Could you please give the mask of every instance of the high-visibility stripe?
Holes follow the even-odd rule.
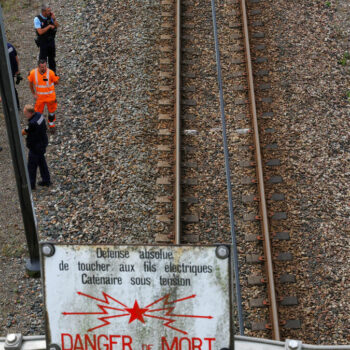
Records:
[[[41,88],[45,88],[50,87],[54,85],[54,83],[49,84],[51,85],[37,85],[37,87]]]
[[[42,114],[41,116],[37,122],[38,126],[39,125],[44,121],[44,117]]]
[[[34,71],[35,75],[35,83],[34,88],[36,92],[38,95],[42,95],[51,94],[55,92],[55,90],[53,89],[49,92],[38,92],[38,88],[52,88],[54,85],[53,81],[51,84],[49,81],[49,69],[46,70],[46,76],[47,82],[46,80],[46,85],[39,85],[38,73],[38,69],[37,67]]]
[[[51,91],[47,92],[37,92],[37,95],[47,95],[52,94],[56,91]]]
[[[38,85],[38,69],[35,69],[35,85],[34,88],[36,92]]]

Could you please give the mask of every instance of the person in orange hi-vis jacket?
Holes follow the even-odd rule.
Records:
[[[57,103],[55,89],[55,85],[58,85],[59,78],[54,72],[47,67],[46,60],[40,59],[38,62],[38,67],[32,70],[28,76],[30,88],[36,102],[34,107],[36,112],[43,113],[46,104],[49,114],[48,119],[49,129],[51,134],[54,134],[56,125],[55,124],[56,118],[55,114],[57,107]]]

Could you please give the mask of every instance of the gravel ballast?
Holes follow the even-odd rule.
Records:
[[[57,134],[51,137],[47,157],[54,184],[50,189],[38,189],[33,194],[38,221],[40,239],[71,243],[152,244],[157,230],[154,219],[156,215],[155,192],[157,173],[157,119],[158,105],[160,4],[151,1],[111,2],[104,0],[74,1],[68,0],[52,6],[61,25],[57,38],[58,55],[57,60],[61,83],[58,88]],[[300,302],[294,313],[302,320],[302,329],[283,334],[310,343],[346,344],[350,342],[349,323],[350,306],[349,242],[349,102],[346,95],[349,90],[349,58],[339,63],[350,48],[349,5],[346,0],[334,2],[315,1],[311,4],[298,1],[279,0],[266,6],[262,13],[265,31],[266,54],[269,62],[273,118],[266,123],[284,136],[278,140],[281,163],[278,172],[283,175],[288,218],[284,225],[295,244],[293,268],[298,274],[297,285],[292,287]],[[40,280],[30,279],[24,274],[25,241],[3,120],[0,118],[0,146],[5,148],[0,154],[1,185],[0,240],[0,271],[2,278],[0,289],[0,334],[20,332],[25,335],[44,334],[43,305]],[[21,4],[5,14],[8,38],[18,50],[23,76],[35,66],[37,50],[33,40],[32,19],[39,11],[39,2]],[[22,82],[19,89],[22,104],[33,101],[26,82]],[[238,224],[238,235],[244,236],[244,225]],[[208,229],[218,224],[208,223],[201,226]],[[233,11],[228,4],[224,11]],[[231,136],[236,135],[231,124]],[[220,135],[214,128],[211,133]]]

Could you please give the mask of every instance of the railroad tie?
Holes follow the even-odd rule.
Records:
[[[241,184],[247,185],[256,184],[257,182],[256,178],[247,177],[243,177],[241,180]]]
[[[271,159],[267,161],[266,161],[265,165],[271,167],[276,166],[280,166],[281,164],[281,163],[280,159]]]
[[[252,276],[248,276],[247,279],[248,285],[253,286],[263,285],[266,284],[266,281],[262,276],[258,275],[250,275]]]
[[[261,21],[253,21],[252,24],[253,27],[259,27],[264,25],[265,24]]]
[[[172,200],[171,196],[160,196],[156,197],[156,202],[159,203],[171,203],[172,201]]]
[[[194,29],[195,27],[196,26],[192,23],[182,23],[181,26],[183,29]]]
[[[292,261],[293,259],[293,257],[291,253],[289,252],[280,252],[282,253],[275,254],[274,257],[277,261]]]
[[[164,22],[166,23],[162,23],[161,26],[163,28],[169,28],[169,29],[174,27],[175,26],[171,23],[170,23]]]
[[[267,144],[264,148],[267,150],[276,150],[278,149],[278,145],[277,143],[273,143],[271,144]]]
[[[158,151],[171,152],[172,150],[172,146],[170,145],[158,145],[157,148]]]
[[[173,63],[172,59],[168,58],[160,58],[160,64],[173,64]]]
[[[171,223],[172,221],[172,216],[170,215],[156,215],[156,219],[161,222],[167,223]]]
[[[264,112],[261,116],[261,118],[267,119],[268,118],[272,118],[274,115],[274,113],[272,112]]]
[[[161,106],[171,106],[173,105],[173,101],[170,99],[162,99],[158,101],[158,104]]]
[[[266,103],[272,103],[272,98],[270,97],[262,97],[260,100],[261,102]]]
[[[159,91],[165,92],[169,92],[172,91],[172,87],[167,85],[163,85],[159,86]]]
[[[158,131],[158,135],[161,136],[170,136],[172,135],[172,131],[168,129],[159,129]]]
[[[162,70],[159,74],[160,78],[166,79],[164,78],[173,78],[173,77],[172,73],[163,71]]]
[[[170,240],[169,235],[163,234],[157,234],[155,237],[156,244],[157,243],[169,243]]]
[[[259,44],[255,46],[255,49],[259,51],[262,51],[266,49],[266,45],[264,44]]]
[[[184,234],[182,238],[185,243],[198,243],[199,241],[199,235],[195,234]]]
[[[194,86],[185,86],[187,87],[182,87],[181,91],[182,90],[184,92],[194,92],[196,91]]]
[[[246,168],[254,167],[257,164],[254,161],[250,160],[243,160],[239,161],[239,166]]]
[[[260,218],[257,214],[253,213],[248,213],[243,215],[243,221],[247,222],[249,221],[253,221],[260,220]]]
[[[161,120],[173,120],[173,116],[171,114],[161,113],[158,115],[158,119]]]
[[[165,53],[169,53],[173,52],[173,47],[169,45],[165,46],[161,46],[160,48],[160,51]]]
[[[290,274],[286,273],[280,276],[279,280],[281,284],[291,283],[295,283],[296,282],[296,278],[295,275]]]
[[[263,262],[262,256],[258,254],[246,254],[245,259],[247,263],[254,264],[259,264]]]
[[[271,84],[269,83],[265,83],[260,85],[259,86],[259,90],[265,91],[271,89]]]
[[[283,306],[294,306],[298,305],[298,298],[295,296],[286,296],[288,297],[283,297],[281,301],[280,300],[280,305]]]
[[[198,166],[197,162],[193,161],[186,161],[182,163],[182,165],[184,168],[188,168],[197,169],[198,167]]]
[[[301,321],[299,319],[295,319],[293,320],[287,320],[283,326],[283,328],[288,329],[300,329],[301,327]]]
[[[188,204],[197,204],[199,202],[197,198],[193,197],[183,197],[182,196],[181,201]]]
[[[255,9],[251,11],[250,10],[250,14],[254,16],[259,15],[263,12],[259,9]]]
[[[253,298],[249,299],[249,304],[251,308],[256,308],[265,307],[267,306],[267,302],[266,298],[262,297],[258,298]]]
[[[263,128],[262,131],[266,133],[271,133],[269,134],[275,133],[275,129],[273,128]]]
[[[278,212],[274,213],[270,216],[271,220],[283,220],[287,219],[287,215],[286,212]]]
[[[273,232],[272,235],[271,235],[274,240],[290,240],[290,236],[289,232],[284,231],[282,232]]]
[[[242,202],[246,203],[250,203],[256,201],[260,200],[259,199],[256,194],[251,194],[249,195],[242,195]]]
[[[182,221],[185,223],[197,223],[199,222],[199,218],[197,214],[193,215],[186,215],[182,216]]]
[[[262,70],[258,70],[256,74],[256,75],[260,77],[266,76],[270,73],[269,72],[268,70],[260,69]]]
[[[171,178],[168,176],[164,176],[166,177],[161,177],[157,178],[156,183],[158,185],[171,185],[172,183]]]
[[[198,185],[198,179],[194,178],[184,178],[186,179],[182,179],[182,184],[184,185],[193,186]]]
[[[170,162],[166,161],[158,161],[157,166],[159,168],[168,168],[172,167],[172,164]]]
[[[259,64],[268,62],[268,58],[266,57],[258,57],[254,60],[256,61],[254,62]]]
[[[254,32],[253,34],[252,32],[252,37],[255,38],[264,38],[265,36],[266,35],[262,32]]]

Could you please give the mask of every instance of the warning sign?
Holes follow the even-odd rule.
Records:
[[[227,246],[194,246],[116,246],[68,245],[41,243],[43,280],[47,318],[47,343],[49,349],[66,350],[202,350],[230,348],[231,320],[229,250]]]

